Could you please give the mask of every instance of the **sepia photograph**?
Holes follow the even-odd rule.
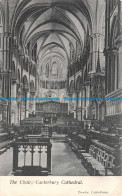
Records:
[[[118,0],[0,0],[0,176],[27,176],[47,176],[74,176],[122,176],[122,1]],[[42,178],[32,181],[36,184],[53,184],[58,185],[59,181],[54,180],[44,181]],[[62,179],[61,184],[77,184],[82,186],[82,179],[76,180],[68,180]],[[32,182],[24,179],[19,184],[31,184]],[[15,181],[10,181],[10,184],[15,184]],[[78,193],[80,195],[80,188]]]

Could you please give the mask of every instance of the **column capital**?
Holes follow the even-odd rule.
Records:
[[[104,37],[104,35],[100,33],[94,33],[89,36],[89,37],[93,39],[95,38]]]

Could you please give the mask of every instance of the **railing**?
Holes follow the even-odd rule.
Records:
[[[38,174],[39,176],[44,175],[45,171],[47,176],[51,171],[51,149],[52,145],[50,141],[45,139],[39,142],[35,142],[37,141],[33,139],[35,138],[31,138],[32,142],[30,140],[25,142],[20,142],[18,141],[13,144],[13,169],[14,175],[18,175],[18,173],[24,176],[25,174],[27,175],[31,175],[35,173],[36,176]],[[41,166],[43,165],[42,163],[43,159],[41,159],[42,154],[46,155],[46,161],[45,166]],[[36,153],[36,157],[34,156]],[[30,162],[27,161],[30,160]],[[21,152],[21,156],[20,154]],[[37,161],[38,159],[38,163]],[[21,162],[21,166],[20,164]]]

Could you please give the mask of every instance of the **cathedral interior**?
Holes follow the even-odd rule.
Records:
[[[118,0],[0,0],[0,175],[34,175],[75,176],[85,176],[89,175],[94,176],[121,176],[122,170],[122,84],[122,1]]]

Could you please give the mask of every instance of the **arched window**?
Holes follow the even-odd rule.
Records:
[[[0,71],[2,71],[2,62],[0,60]]]
[[[110,45],[112,53],[111,54],[109,57],[109,72],[110,76],[109,81],[109,86],[108,91],[110,92],[115,90],[118,89],[118,48],[117,50],[118,46],[118,42],[119,30],[119,25],[118,18],[116,15],[113,20],[113,21],[112,25],[111,30]]]
[[[58,67],[56,63],[57,62],[53,62],[52,67],[52,75],[56,76],[58,72]]]
[[[0,49],[2,46],[1,35],[0,38]]]
[[[3,26],[3,18],[2,9],[0,5],[0,28],[4,27]]]
[[[2,38],[1,34],[3,34],[3,19],[2,8],[0,6],[0,48],[2,48]]]
[[[73,93],[74,91],[74,82],[73,79],[70,83],[69,89],[70,93]]]
[[[87,71],[88,70],[85,70],[84,75],[84,84],[86,82],[88,78]]]
[[[28,71],[28,60],[25,65],[26,71]]]
[[[20,83],[20,72],[18,68],[17,78],[19,83]]]
[[[2,17],[0,12],[0,26],[2,23]]]
[[[11,66],[12,75],[15,76],[15,63],[16,62],[12,61],[12,68]]]
[[[40,89],[42,86],[42,81],[40,79]]]
[[[49,75],[49,64],[47,62],[46,67],[46,76],[48,79]]]
[[[76,83],[76,89],[79,90],[80,90],[81,84],[81,80],[80,76],[79,76]]]
[[[23,79],[23,89],[28,89],[28,83],[27,76],[24,76]]]
[[[30,85],[30,92],[34,92],[34,82],[35,81],[31,80]]]

